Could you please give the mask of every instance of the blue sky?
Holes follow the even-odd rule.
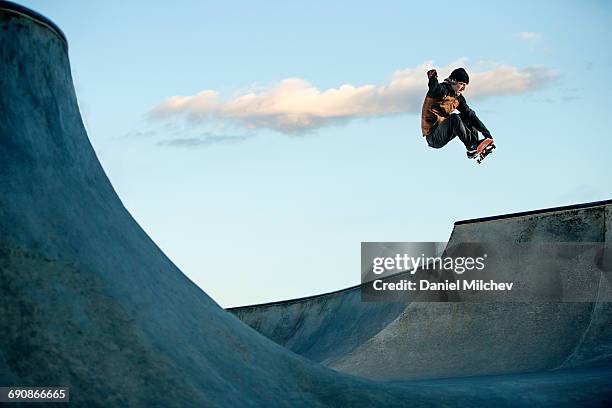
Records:
[[[455,220],[612,198],[609,117],[612,65],[612,5],[607,1],[477,2],[291,2],[125,2],[31,1],[20,2],[54,20],[66,34],[77,94],[90,139],[112,183],[128,209],[166,254],[192,279],[224,307],[316,294],[358,283],[360,241],[447,241]],[[438,151],[428,148],[421,136],[418,111],[426,89],[425,69],[434,65],[443,75],[461,64],[472,76],[465,98],[494,135],[499,149],[480,166],[466,159],[459,140]]]

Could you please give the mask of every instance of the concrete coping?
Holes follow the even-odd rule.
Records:
[[[454,223],[455,226],[481,222],[491,221],[526,216],[537,215],[555,212],[567,211],[581,209],[603,206],[612,204],[612,200],[602,200],[604,201],[599,201],[579,204],[535,210],[513,213],[499,215],[465,220],[458,221]]]
[[[18,4],[8,1],[0,0],[0,10],[7,11],[30,19],[37,23],[46,27],[50,29],[62,39],[64,43],[68,46],[67,38],[61,29],[52,21],[48,18],[28,8]]]

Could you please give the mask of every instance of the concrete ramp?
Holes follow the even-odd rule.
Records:
[[[82,124],[70,72],[67,39],[56,25],[37,13],[13,3],[0,2],[0,386],[69,386],[72,406],[212,407],[349,406],[406,405],[406,395],[414,395],[423,407],[432,405],[421,393],[390,385],[386,386],[340,374],[301,357],[263,337],[217,305],[173,265],[130,216],[116,194],[99,163]]]
[[[420,379],[531,372],[571,367],[608,366],[612,361],[612,317],[610,306],[610,271],[597,271],[598,280],[592,289],[594,302],[529,303],[487,302],[412,302],[407,304],[387,302],[361,303],[359,286],[321,296],[229,309],[238,317],[261,333],[291,350],[341,371],[365,377],[382,380]],[[457,222],[449,240],[447,248],[468,242],[494,242],[506,263],[500,266],[512,273],[514,255],[503,244],[521,243],[582,242],[610,242],[612,201],[595,203]],[[573,259],[569,267],[579,280],[587,266],[580,259]]]

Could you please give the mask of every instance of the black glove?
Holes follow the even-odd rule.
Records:
[[[437,71],[434,69],[430,69],[432,70],[427,71],[427,74],[428,78],[431,78],[435,76],[437,77]]]

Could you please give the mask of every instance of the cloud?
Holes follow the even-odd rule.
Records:
[[[172,96],[149,111],[149,117],[158,119],[185,116],[190,122],[228,121],[249,129],[267,128],[289,134],[305,132],[318,128],[359,118],[383,117],[391,115],[420,113],[423,99],[427,89],[426,71],[434,67],[430,61],[416,67],[395,71],[386,83],[378,85],[368,84],[358,86],[346,84],[333,88],[321,90],[306,80],[299,78],[290,78],[279,81],[272,87],[245,92],[234,97],[223,100],[215,90],[205,90],[191,96]],[[522,69],[500,65],[486,71],[471,73],[470,85],[465,93],[468,98],[481,98],[502,95],[523,93],[541,87],[556,76],[556,71],[542,67],[534,67]],[[465,65],[465,58],[438,69],[439,79],[446,78],[454,68]]]
[[[584,99],[580,96],[570,95],[571,96],[566,96],[562,98],[562,100],[567,102],[580,100]]]
[[[524,32],[519,32],[517,35],[521,40],[531,42],[535,42],[539,41],[543,38],[542,37],[539,33],[523,31]]]
[[[540,66],[531,67],[521,70],[511,67],[501,66],[486,72],[476,73],[471,75],[469,88],[465,93],[467,98],[468,94],[471,98],[485,97],[497,95],[518,94],[541,88],[546,85],[558,75],[558,71]]]
[[[199,137],[181,138],[158,141],[156,145],[163,146],[189,148],[196,147],[206,147],[221,144],[229,144],[238,143],[249,139],[253,136],[227,136],[207,135]]]
[[[123,135],[123,137],[130,138],[149,138],[154,137],[157,133],[157,131],[151,130],[142,131],[136,130],[132,130]]]

